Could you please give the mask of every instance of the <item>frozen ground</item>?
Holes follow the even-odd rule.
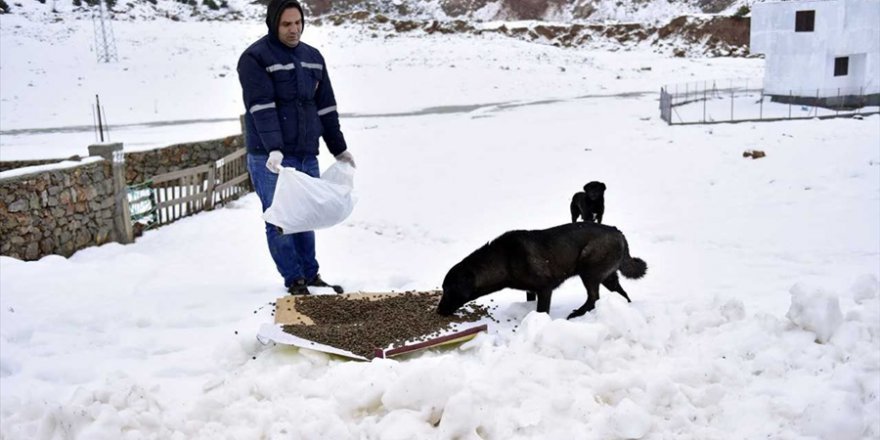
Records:
[[[567,50],[493,38],[427,37],[372,38],[354,29],[307,29],[305,39],[326,53],[343,114],[343,127],[359,166],[355,184],[361,201],[343,225],[317,233],[323,276],[352,290],[377,291],[437,288],[451,265],[505,230],[549,227],[567,221],[570,195],[591,179],[607,183],[605,221],[625,232],[633,254],[648,261],[647,277],[623,282],[634,303],[605,294],[594,312],[569,322],[563,318],[586,299],[581,283],[572,280],[556,290],[549,316],[534,313],[521,292],[503,291],[492,296],[501,323],[460,348],[424,352],[404,359],[352,363],[307,350],[258,344],[254,333],[271,318],[269,303],[284,293],[265,248],[257,199],[251,194],[232,206],[150,231],[129,247],[113,244],[30,263],[0,256],[0,434],[5,439],[128,438],[536,439],[693,438],[873,439],[880,436],[880,117],[706,126],[668,127],[658,119],[658,86],[685,78],[759,77],[761,60],[672,60],[641,52],[615,53]],[[97,66],[87,48],[90,28],[80,23],[44,24],[41,33],[15,17],[0,17],[0,127],[5,130],[90,124],[89,102],[98,91],[114,124],[236,116],[241,112],[233,66],[238,52],[262,31],[260,26],[157,22],[119,24],[121,62]],[[72,133],[39,136],[0,135],[2,158],[63,157],[82,150],[92,139]],[[237,133],[234,121],[228,126],[168,126],[167,143]],[[164,143],[152,132],[117,131],[115,140],[144,147]],[[445,106],[458,106],[411,116],[362,116],[411,112]],[[763,149],[768,156],[757,161],[741,157],[745,149]]]

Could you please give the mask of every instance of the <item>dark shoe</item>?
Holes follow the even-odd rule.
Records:
[[[291,284],[288,288],[288,293],[292,295],[308,295],[311,293],[308,289],[304,279],[300,279]]]
[[[341,286],[337,285],[333,285],[329,284],[323,280],[319,274],[307,284],[308,286],[319,287],[328,287],[333,289],[335,293],[340,294],[344,292],[344,290]]]

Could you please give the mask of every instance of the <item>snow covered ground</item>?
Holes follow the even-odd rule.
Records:
[[[483,299],[499,306],[488,332],[458,348],[428,351],[397,360],[345,361],[312,351],[261,344],[254,337],[260,325],[271,320],[269,303],[285,293],[265,248],[258,200],[251,194],[231,206],[146,233],[131,246],[112,244],[80,251],[69,259],[53,256],[27,263],[0,256],[0,436],[5,439],[136,438],[458,439],[567,438],[871,439],[880,437],[880,117],[668,128],[659,118],[657,94],[660,84],[708,78],[760,77],[762,61],[741,59],[666,59],[650,53],[567,50],[492,37],[422,36],[376,37],[353,28],[307,28],[304,40],[321,48],[328,59],[343,117],[343,128],[359,166],[355,182],[360,204],[342,225],[317,233],[322,275],[353,290],[376,291],[437,288],[451,265],[505,230],[543,228],[567,222],[570,195],[591,179],[607,183],[605,221],[625,232],[632,252],[650,265],[644,280],[622,280],[634,303],[604,293],[594,312],[570,321],[563,318],[586,299],[583,287],[574,279],[556,290],[549,315],[537,314],[521,292],[504,291]],[[241,105],[234,67],[238,53],[264,30],[260,24],[141,22],[116,24],[121,62],[98,66],[89,50],[90,22],[31,23],[19,17],[0,16],[0,131],[91,124],[90,102],[99,92],[113,124],[228,117],[230,122],[113,131],[114,139],[134,149],[235,134]],[[92,131],[33,134],[0,134],[2,159],[61,157],[84,152]],[[757,161],[741,157],[745,149],[763,149],[768,156]]]

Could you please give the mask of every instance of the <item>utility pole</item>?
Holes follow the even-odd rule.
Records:
[[[93,21],[95,37],[95,44],[98,62],[109,63],[113,61],[118,61],[115,40],[112,27],[112,22],[107,11],[104,0],[99,0],[97,10],[92,17]]]
[[[100,134],[100,142],[104,142],[104,134],[102,118],[102,113],[100,104],[99,97],[100,96],[96,95],[97,121],[98,119],[98,130]]]
[[[110,142],[110,128],[106,117],[106,113],[100,103],[99,95],[95,94],[95,104],[92,108],[93,112],[93,117],[95,120],[95,132],[96,140],[103,143],[105,140],[105,131],[106,133],[106,140]]]

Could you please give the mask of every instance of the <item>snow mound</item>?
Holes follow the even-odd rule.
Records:
[[[803,329],[815,333],[817,341],[821,343],[827,343],[844,320],[837,297],[820,290],[810,291],[800,284],[796,284],[790,289],[791,299],[791,305],[785,317]]]
[[[877,296],[878,288],[878,280],[873,274],[865,274],[857,279],[853,284],[851,288],[855,301],[859,303],[875,298]]]
[[[861,439],[864,428],[864,421],[862,415],[862,406],[858,397],[852,394],[844,394],[836,393],[824,401],[815,403],[808,406],[801,418],[806,433],[810,434],[822,439],[851,440]]]
[[[641,439],[650,431],[652,423],[652,416],[646,411],[631,400],[626,398],[619,403],[615,409],[611,419],[611,424],[615,434],[622,439]]]

